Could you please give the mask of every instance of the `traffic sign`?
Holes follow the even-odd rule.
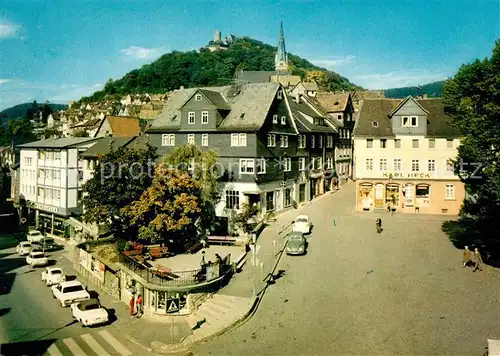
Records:
[[[168,299],[167,302],[167,313],[179,312],[179,299],[177,298],[175,299]]]

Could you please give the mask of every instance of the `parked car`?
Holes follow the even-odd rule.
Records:
[[[292,232],[288,235],[288,239],[286,247],[286,251],[287,255],[302,255],[306,253],[307,242],[305,237],[304,236],[301,232]]]
[[[61,283],[65,279],[64,274],[62,269],[58,267],[47,267],[41,274],[41,278],[43,282],[45,282],[47,286],[50,286]]]
[[[52,238],[46,237],[42,237],[41,239],[32,243],[33,247],[39,250],[46,251],[52,250],[56,249],[58,245],[56,244],[54,239]]]
[[[312,224],[310,218],[306,215],[299,215],[294,222],[292,230],[294,232],[300,232],[304,234],[308,234],[310,233],[312,228]]]
[[[16,248],[16,252],[21,256],[25,256],[29,254],[31,252],[32,246],[30,242],[26,241],[23,241],[19,243]]]
[[[44,266],[48,265],[48,260],[44,253],[39,251],[31,251],[26,258],[26,261],[31,267]]]
[[[72,312],[73,318],[80,322],[83,327],[99,325],[107,323],[109,319],[108,313],[106,309],[102,307],[97,299],[93,298],[75,303],[70,306]]]
[[[30,230],[27,234],[27,240],[30,242],[36,242],[41,240],[44,236],[40,231],[36,230]]]
[[[62,307],[65,307],[77,302],[84,300],[91,299],[89,294],[81,283],[75,280],[71,281],[65,281],[51,287],[51,290],[53,294],[53,297],[59,301]]]

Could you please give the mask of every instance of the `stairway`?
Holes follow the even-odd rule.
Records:
[[[196,312],[187,317],[187,321],[194,333],[188,337],[183,341],[190,343],[202,340],[223,330],[231,326],[246,316],[249,312],[254,302],[254,298],[239,297],[221,294],[215,294],[202,304]]]

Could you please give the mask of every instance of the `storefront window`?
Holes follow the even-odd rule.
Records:
[[[166,292],[157,292],[158,298],[158,302],[157,311],[166,311]]]
[[[429,199],[430,197],[430,189],[429,185],[425,184],[420,184],[416,186],[416,195],[415,193],[416,198],[416,202],[417,206],[422,206],[429,205],[430,201]]]
[[[392,207],[398,207],[399,205],[399,185],[397,184],[387,184],[386,189],[386,203],[390,205]]]
[[[411,184],[406,184],[405,186],[404,193],[405,201],[405,205],[408,207],[413,207],[414,205],[414,186]]]
[[[363,210],[370,210],[373,204],[373,185],[369,183],[362,183],[359,188],[360,200],[361,206]]]
[[[187,304],[187,293],[183,292],[173,292],[153,291],[149,291],[149,304],[152,311],[161,314],[168,314],[177,313],[182,310],[188,307]]]

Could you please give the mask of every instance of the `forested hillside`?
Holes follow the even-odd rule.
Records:
[[[444,81],[439,81],[420,86],[404,87],[400,88],[396,88],[386,89],[384,92],[386,98],[404,98],[410,95],[414,96],[418,96],[424,94],[424,93],[428,95],[428,97],[441,97]]]
[[[32,110],[31,111],[39,109],[42,110],[45,105],[47,105],[53,111],[65,110],[67,107],[67,105],[61,104],[54,104],[50,103],[46,104],[36,104],[36,102],[31,103],[22,103],[6,109],[0,112],[0,118],[4,123],[10,119],[28,116],[30,116],[28,111]]]
[[[102,90],[95,93],[89,97],[82,98],[82,102],[97,101],[110,94],[155,93],[164,93],[180,87],[211,86],[226,85],[232,83],[237,70],[259,70],[270,71],[274,70],[274,59],[276,48],[262,42],[248,38],[242,38],[237,40],[225,51],[211,52],[203,47],[199,52],[195,51],[184,52],[174,51],[164,55],[152,63],[130,72],[120,79],[114,81],[110,79]],[[289,60],[293,74],[299,75],[305,79],[315,79],[324,90],[347,90],[360,89],[347,79],[334,72],[319,67],[293,54],[289,54]]]

